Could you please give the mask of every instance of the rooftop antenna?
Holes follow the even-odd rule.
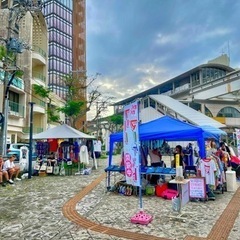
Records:
[[[228,42],[228,50],[229,62],[229,66],[230,64],[230,48],[229,39]]]

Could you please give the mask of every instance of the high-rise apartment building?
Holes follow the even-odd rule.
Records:
[[[48,80],[49,88],[58,95],[62,98],[66,98],[66,89],[63,81],[63,77],[68,74],[72,71],[72,11],[73,9],[71,0],[66,1],[50,0],[46,0],[43,10],[48,27],[48,36],[49,41],[48,46],[48,54],[49,52],[48,61]]]
[[[85,0],[74,1],[70,0],[45,0],[44,5],[43,12],[47,21],[49,38],[48,63],[48,77],[49,75],[48,83],[51,90],[59,96],[64,99],[66,98],[67,90],[63,80],[64,76],[71,74],[75,77],[83,79],[86,73],[86,33]],[[79,93],[77,99],[86,100],[86,91],[84,87]],[[87,117],[83,117],[77,121],[77,127],[81,129]]]

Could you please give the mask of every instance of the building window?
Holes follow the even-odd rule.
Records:
[[[226,71],[222,70],[223,69],[211,68],[204,68],[202,69],[203,83],[207,83],[213,80],[218,78],[223,77],[226,75]]]
[[[151,99],[150,100],[150,106],[154,108],[156,107],[156,103],[155,100]]]
[[[209,117],[213,117],[213,115],[210,110],[206,107],[205,108],[205,115]]]
[[[200,76],[199,72],[192,74],[192,87],[194,87],[200,85]]]
[[[232,107],[225,107],[219,111],[217,115],[217,117],[221,117],[236,118],[240,118],[240,112],[236,109]]]
[[[143,108],[147,108],[149,106],[148,103],[148,98],[146,98],[145,100],[144,98],[143,104]]]

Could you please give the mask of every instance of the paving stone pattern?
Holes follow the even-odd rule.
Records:
[[[139,209],[139,199],[135,196],[125,196],[114,193],[106,193],[106,182],[103,175],[107,160],[100,160],[100,168],[93,171],[91,175],[34,177],[30,180],[26,179],[16,183],[15,186],[8,185],[6,188],[0,187],[0,239],[10,239],[14,240],[29,239],[41,239],[45,240],[70,239],[90,240],[105,239],[117,240],[130,239],[188,239],[207,239],[220,217],[235,194],[230,192],[222,194],[218,194],[215,201],[201,202],[190,202],[183,209],[182,214],[182,218],[178,218],[177,214],[172,211],[171,201],[162,199],[157,197],[147,196],[143,196],[143,206],[145,211],[154,217],[153,221],[147,226],[138,225],[130,223],[130,217],[134,215]],[[229,234],[228,238],[219,238],[233,240],[240,239],[240,222],[239,209],[234,206],[240,202],[238,196],[238,201],[233,202],[229,213],[237,213],[237,219],[229,218],[227,222],[234,222],[228,226]],[[74,220],[73,222],[65,217],[67,211],[71,212],[73,210],[76,212],[71,216]],[[127,233],[122,235],[122,230]],[[115,180],[121,177],[119,174]],[[104,230],[106,227],[108,231]]]

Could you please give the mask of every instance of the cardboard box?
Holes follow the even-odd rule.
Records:
[[[39,175],[40,177],[44,177],[48,175],[47,174],[45,171],[39,171]]]

